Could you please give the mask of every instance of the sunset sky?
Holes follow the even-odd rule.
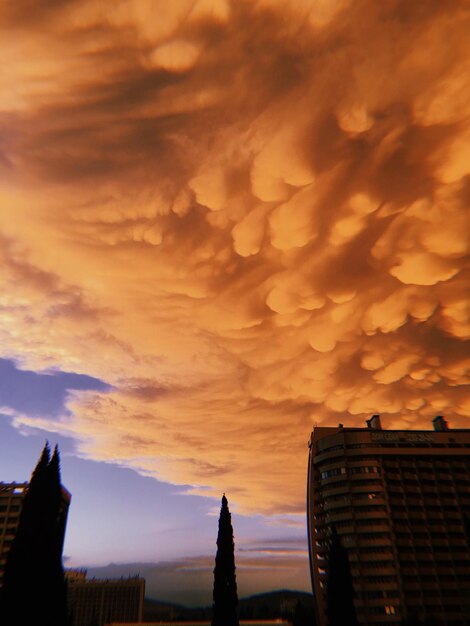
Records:
[[[227,493],[234,520],[239,586],[243,594],[278,587],[309,589],[305,534],[305,483],[308,437],[314,424],[363,425],[365,418],[380,412],[385,428],[429,428],[432,417],[442,413],[455,428],[470,425],[470,288],[469,284],[470,190],[470,8],[466,0],[26,0],[1,3],[0,147],[0,481],[28,479],[46,438],[61,446],[64,483],[73,494],[66,545],[67,564],[119,574],[138,570],[147,577],[149,595],[192,603],[209,601],[221,493]]]

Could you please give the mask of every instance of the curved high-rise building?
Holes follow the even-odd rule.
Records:
[[[317,614],[317,626],[327,626],[326,598],[328,542],[333,525],[348,553],[354,589],[354,601],[359,625],[399,624],[406,620],[431,621],[443,626],[470,625],[470,429],[449,429],[445,420],[439,416],[433,420],[434,430],[382,430],[379,415],[367,420],[367,428],[319,427],[314,429],[309,444],[308,488],[307,501],[310,567]]]

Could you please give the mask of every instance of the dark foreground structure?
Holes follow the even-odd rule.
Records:
[[[59,454],[57,448],[51,457],[47,444],[29,482],[19,483],[0,483],[0,626],[102,626],[111,622],[138,622],[142,621],[145,586],[145,580],[139,577],[106,580],[86,579],[86,570],[70,570],[64,573],[62,562],[62,555],[68,511],[71,499],[70,493],[61,485]]]
[[[0,482],[0,588],[2,585],[7,556],[17,532],[24,499],[28,490],[29,486],[28,482],[17,483],[17,482],[6,483]],[[71,496],[69,492],[62,486],[61,489],[61,502],[59,512],[60,520],[59,533],[60,547],[61,551],[64,541],[67,517]]]
[[[8,537],[2,584],[0,588],[0,624],[4,625],[64,626],[67,622],[66,590],[62,558],[62,553],[67,513],[71,495],[61,486],[59,453],[57,447],[51,457],[49,448],[46,444],[28,485],[11,487],[2,485],[2,501],[6,503],[5,519],[8,525],[6,529]],[[4,538],[2,550],[6,547]]]
[[[213,611],[212,626],[239,626],[238,613],[237,614],[238,600],[235,567],[233,531],[231,521],[231,515],[228,506],[227,500],[224,493],[220,512],[217,542],[217,549],[214,572],[213,605]]]
[[[378,414],[367,421],[367,428],[319,427],[314,429],[309,444],[308,490],[307,499],[310,563],[318,626],[326,626],[328,622],[328,554],[333,528],[347,552],[353,583],[353,598],[359,625],[414,624],[428,623],[443,626],[462,626],[470,624],[470,429],[449,429],[441,415],[433,420],[433,430],[382,430]]]

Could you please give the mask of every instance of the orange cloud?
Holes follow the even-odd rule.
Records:
[[[58,368],[99,377],[114,386],[110,393],[73,392],[68,401],[69,414],[57,422],[16,415],[17,427],[34,425],[75,437],[80,453],[98,460],[118,461],[150,475],[215,494],[227,490],[235,504],[247,511],[294,513],[303,510],[306,442],[313,423],[361,423],[370,412],[382,412],[390,425],[423,426],[437,412],[445,413],[453,425],[466,425],[469,414],[469,170],[469,13],[464,1],[422,3],[322,0],[205,1],[57,2],[44,1],[6,6],[0,10],[5,89],[0,104],[2,139],[0,146],[1,354],[34,369]]]

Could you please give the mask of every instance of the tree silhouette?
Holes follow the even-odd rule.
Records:
[[[53,607],[52,613],[53,619],[52,624],[56,624],[61,626],[66,623],[67,613],[67,604],[66,585],[62,560],[62,554],[65,529],[65,516],[61,514],[62,496],[62,491],[60,469],[60,458],[57,445],[47,469],[49,481],[49,487],[48,491],[49,501],[49,543],[50,549],[48,553],[47,568],[50,575],[49,586],[50,584],[50,596]]]
[[[328,556],[328,572],[326,584],[327,607],[327,611],[329,626],[357,626],[357,619],[353,599],[353,587],[347,551],[342,545],[336,529],[333,525]]]
[[[292,622],[293,626],[312,626],[312,617],[307,609],[300,600],[298,600],[295,607]]]
[[[228,502],[224,494],[222,501],[218,528],[217,549],[214,572],[213,605],[213,609],[212,626],[239,626],[237,611],[238,602],[235,569],[233,531],[231,521],[231,516],[228,506]]]
[[[62,554],[63,522],[61,514],[61,494],[59,454],[57,447],[51,460],[49,447],[46,443],[25,493],[17,531],[8,553],[5,568],[3,586],[0,591],[0,622],[8,626],[24,624],[35,624],[35,626],[64,626],[67,622],[66,597],[66,588],[61,558]]]

